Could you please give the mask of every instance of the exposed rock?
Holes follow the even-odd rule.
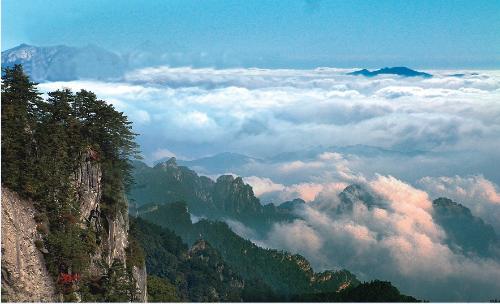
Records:
[[[35,245],[35,240],[39,238],[34,218],[35,210],[32,202],[27,200],[22,199],[15,193],[3,187],[1,199],[2,205],[2,222],[1,226],[2,232],[1,242],[2,259],[2,301],[19,302],[52,302],[56,301],[55,292],[55,288],[53,280],[46,268],[44,258],[42,254]]]
[[[36,229],[37,225],[34,219],[35,210],[33,204],[29,201],[20,199],[17,194],[7,189],[2,188],[2,290],[5,296],[9,301],[22,302],[49,302],[56,301],[54,280],[47,270],[42,252],[47,250],[42,246],[36,246],[35,240],[42,240]],[[74,174],[73,184],[80,206],[82,228],[96,229],[102,240],[91,260],[90,272],[98,277],[106,274],[113,261],[118,260],[122,265],[126,265],[126,249],[128,245],[128,233],[129,227],[127,210],[119,211],[113,215],[101,214],[99,205],[102,194],[102,173],[98,154],[89,148],[82,154],[78,168]],[[145,266],[141,267],[133,267],[132,271],[136,282],[138,293],[136,297],[138,301],[144,302],[147,298],[146,282],[147,278]],[[75,297],[81,296],[76,292]]]
[[[97,210],[101,195],[101,183],[102,173],[100,164],[97,160],[97,152],[89,149],[84,153],[82,154],[79,166],[75,172],[74,177],[74,182],[80,204],[80,211],[82,220],[88,219],[92,210]]]
[[[109,266],[114,260],[118,260],[125,264],[126,260],[126,249],[128,245],[128,230],[129,226],[128,219],[128,215],[126,211],[124,212],[118,212],[115,218],[107,218],[108,223],[107,248],[106,252],[109,253],[104,257]]]
[[[99,230],[103,239],[92,259],[91,264],[91,271],[98,275],[102,275],[107,271],[103,266],[110,267],[116,259],[126,266],[126,249],[128,245],[128,234],[129,226],[127,209],[117,212],[114,216],[101,214],[99,205],[102,193],[102,172],[99,160],[99,155],[91,149],[82,154],[80,165],[75,173],[75,186],[80,204],[81,219],[83,223],[87,223],[88,226]],[[135,267],[131,268],[135,280],[138,293],[136,297],[138,301],[143,302],[147,301],[147,277],[145,265],[141,268]]]
[[[132,270],[132,274],[134,278],[136,285],[137,292],[136,299],[139,302],[147,302],[147,273],[145,265],[143,267],[139,267],[133,266]]]

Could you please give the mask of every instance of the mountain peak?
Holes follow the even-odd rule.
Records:
[[[352,184],[347,187],[338,195],[340,199],[341,203],[339,206],[341,210],[347,209],[351,210],[354,203],[359,201],[365,205],[370,208],[371,207],[377,205],[377,201],[373,195],[366,189],[362,186],[358,184]]]
[[[176,160],[176,158],[174,157],[172,157],[165,162],[167,165],[177,165]]]
[[[229,175],[229,174],[227,175],[222,175],[217,178],[216,182],[219,183],[232,183],[235,179],[233,175]]]
[[[159,167],[167,169],[170,168],[178,168],[177,164],[176,159],[175,157],[172,157],[167,160],[163,162],[158,163],[155,167]]]
[[[413,70],[407,67],[398,67],[385,67],[377,70],[371,71],[364,69],[355,71],[347,74],[356,76],[361,75],[367,77],[373,77],[379,75],[397,75],[407,77],[414,77],[418,76],[426,78],[432,77],[432,75],[424,72]]]
[[[306,203],[303,199],[297,198],[296,199],[292,199],[294,200],[284,202],[279,205],[278,208],[284,210],[292,210],[299,206],[306,204]]]
[[[466,207],[459,203],[455,202],[452,200],[448,198],[444,197],[436,198],[433,202],[433,207],[449,214],[461,215],[464,216],[468,217],[472,217],[472,214],[469,208]]]

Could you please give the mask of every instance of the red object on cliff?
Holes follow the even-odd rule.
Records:
[[[94,161],[98,161],[100,158],[99,153],[96,151],[92,149],[88,149],[88,154],[90,159]]]
[[[80,278],[80,274],[77,273],[73,274],[60,273],[59,276],[58,283],[61,284],[66,284],[73,283],[79,280]]]

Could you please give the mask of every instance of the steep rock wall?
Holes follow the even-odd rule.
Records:
[[[95,153],[91,150],[87,150],[86,153],[83,153],[80,159],[80,164],[74,174],[74,184],[77,191],[78,200],[80,203],[80,211],[82,220],[88,219],[92,210],[94,210],[98,207],[101,196],[101,190],[102,186],[101,183],[102,173],[100,164],[96,159]]]
[[[35,241],[42,239],[36,230],[37,225],[34,219],[35,209],[32,202],[22,199],[14,192],[2,187],[2,300],[18,302],[53,302],[58,300],[55,290],[55,285],[52,276],[48,273],[42,253],[36,248]],[[80,219],[83,227],[99,230],[102,237],[101,243],[92,259],[90,272],[99,275],[104,275],[113,261],[117,260],[126,265],[126,251],[128,244],[128,231],[129,227],[127,211],[119,212],[112,217],[101,214],[99,205],[102,193],[102,170],[96,153],[89,149],[81,156],[78,167],[73,176],[73,184],[80,206]],[[145,265],[141,267],[133,267],[132,272],[138,292],[136,296],[137,301],[147,302],[147,275]]]
[[[102,235],[102,241],[100,245],[92,259],[91,268],[94,273],[104,275],[106,270],[101,262],[108,267],[112,265],[113,261],[117,260],[126,266],[126,250],[128,246],[128,235],[129,225],[127,208],[123,211],[117,212],[114,216],[104,215],[100,213],[100,203],[102,192],[102,170],[98,159],[98,155],[92,150],[88,149],[80,158],[80,164],[74,175],[74,183],[80,205],[81,221],[89,227],[92,227],[100,231]],[[136,296],[138,301],[143,302],[147,302],[147,276],[145,264],[141,267],[132,267],[132,273],[135,280],[138,293]],[[91,216],[97,214],[96,217]]]
[[[15,193],[2,186],[1,200],[2,206],[2,221],[1,228],[2,232],[1,243],[2,256],[1,260],[2,264],[2,301],[17,302],[52,302],[56,301],[55,289],[53,279],[46,269],[45,263],[43,255],[37,248],[35,244],[35,240],[40,240],[36,227],[37,225],[33,217],[35,213],[35,209],[32,202],[27,200],[22,199]]]
[[[147,302],[147,273],[145,265],[141,266],[143,267],[139,267],[133,266],[132,271],[132,273],[136,283],[136,287],[137,291],[136,300],[138,302]]]

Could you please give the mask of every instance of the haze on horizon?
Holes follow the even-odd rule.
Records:
[[[312,68],[321,66],[338,67],[357,67],[408,66],[416,68],[482,68],[491,69],[500,67],[500,19],[498,15],[500,5],[498,1],[331,1],[312,0],[284,1],[131,1],[117,3],[113,1],[39,1],[26,1],[4,0],[2,4],[2,51],[23,43],[42,46],[63,44],[73,46],[97,45],[122,54],[145,51],[153,52],[159,57],[163,56],[169,59],[165,64],[172,66],[186,65],[215,67]]]

